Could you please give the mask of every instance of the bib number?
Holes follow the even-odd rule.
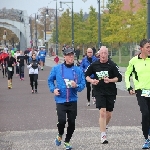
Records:
[[[64,80],[66,84],[67,89],[68,88],[72,88],[71,81],[72,83],[72,80],[66,79],[64,79]]]
[[[147,90],[143,89],[142,92],[141,96],[148,97],[150,97],[150,90]]]
[[[8,70],[11,71],[12,71],[12,67],[8,67]]]

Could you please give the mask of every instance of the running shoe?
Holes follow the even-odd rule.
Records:
[[[89,103],[88,101],[87,106],[90,106],[90,102]]]
[[[55,142],[56,146],[60,146],[61,144],[62,136],[61,136],[58,134],[55,140]]]
[[[108,144],[108,142],[105,134],[101,139],[101,143],[104,144]]]
[[[146,139],[144,144],[142,148],[143,149],[149,149],[150,147],[150,140],[148,139]]]
[[[71,150],[72,148],[68,142],[64,142],[64,146],[66,149],[67,150]]]

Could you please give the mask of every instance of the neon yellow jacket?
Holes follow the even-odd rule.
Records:
[[[145,60],[139,57],[139,55],[134,57],[129,61],[129,64],[125,73],[125,78],[126,88],[129,90],[131,86],[130,85],[130,77],[133,76],[133,80],[135,88],[135,90],[142,89],[140,90],[145,89],[150,90],[150,57],[147,57]]]

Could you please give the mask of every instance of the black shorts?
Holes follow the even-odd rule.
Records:
[[[77,114],[77,102],[67,102],[65,103],[57,103],[56,105],[56,109],[58,118],[58,122],[59,122],[63,121],[61,120],[66,121],[66,113],[67,115],[68,120],[71,120],[72,122],[76,122],[75,121]]]
[[[101,109],[102,108],[106,108],[106,111],[110,111],[109,112],[113,111],[114,106],[116,99],[116,95],[97,95],[95,96],[96,100],[96,108]]]
[[[15,71],[11,71],[7,70],[8,76],[8,80],[12,79],[14,72]]]

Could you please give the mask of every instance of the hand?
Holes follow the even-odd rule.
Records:
[[[71,82],[71,87],[76,88],[77,86],[76,82],[72,81]]]
[[[94,79],[93,78],[91,83],[94,85],[97,85],[99,82],[99,80]]]
[[[15,64],[12,64],[12,66],[15,66]]]
[[[34,63],[29,64],[32,66],[33,64]]]
[[[129,91],[130,96],[131,95],[135,94],[135,90],[133,89]]]
[[[104,81],[105,83],[109,83],[109,79],[110,80],[108,77],[104,77]]]
[[[60,95],[59,90],[60,89],[55,89],[54,92],[55,97],[56,96]]]
[[[39,65],[38,63],[38,67],[42,67]]]

